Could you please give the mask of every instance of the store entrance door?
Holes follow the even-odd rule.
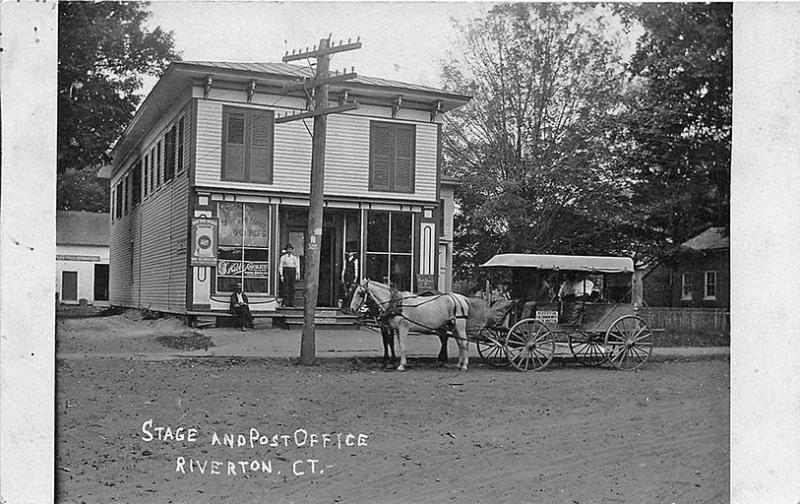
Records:
[[[319,286],[318,295],[317,306],[324,307],[336,307],[336,286],[337,276],[335,271],[336,257],[336,227],[326,226],[323,229],[322,242],[320,252]]]

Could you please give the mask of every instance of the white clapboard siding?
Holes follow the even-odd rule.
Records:
[[[422,200],[435,202],[436,194],[437,150],[437,124],[403,121],[403,124],[416,124],[415,190],[414,194],[369,191],[369,125],[371,120],[392,120],[381,117],[373,117],[349,113],[329,116],[328,121],[325,172],[326,195],[387,199],[392,200]],[[235,189],[264,189],[277,192],[308,193],[309,187],[311,156],[311,138],[302,121],[297,121],[275,125],[273,177],[273,184],[254,184],[221,180],[222,101],[198,100],[196,173],[195,185]],[[314,120],[306,120],[310,130]]]
[[[179,173],[176,163],[176,173],[173,181],[163,182],[164,159],[162,154],[160,187],[143,199],[142,203],[114,222],[111,229],[110,272],[110,304],[175,313],[184,313],[186,308],[186,294],[188,213],[189,187],[188,174],[192,172],[191,131],[191,107],[187,105],[168,120],[161,122],[170,126],[180,115],[184,115],[184,168]],[[148,135],[148,141],[143,143],[130,159],[136,159],[137,154],[143,156],[161,139],[163,148],[163,134],[165,126],[161,124],[158,135]],[[133,254],[133,266],[131,269],[131,254]],[[131,252],[131,241],[135,244]]]
[[[177,313],[184,313],[186,304],[186,288],[187,260],[186,256],[188,201],[188,178],[182,175],[157,192],[155,196],[133,210],[112,225],[110,259],[110,304],[115,305]],[[130,262],[130,242],[134,241],[132,277]]]

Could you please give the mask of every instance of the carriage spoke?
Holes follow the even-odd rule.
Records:
[[[647,332],[637,338],[633,339],[636,344],[645,345],[652,345],[652,341],[651,340],[652,336],[651,332],[647,331]]]
[[[631,347],[632,353],[640,360],[646,359],[649,355],[645,352],[636,347]]]
[[[622,361],[622,357],[624,357],[627,353],[627,347],[623,347],[612,359],[612,363],[618,361],[621,365]]]

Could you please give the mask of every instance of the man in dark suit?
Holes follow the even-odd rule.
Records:
[[[246,327],[253,328],[253,318],[249,308],[249,304],[247,296],[242,291],[242,284],[237,282],[235,290],[230,299],[230,312],[238,319],[242,331],[246,331]]]

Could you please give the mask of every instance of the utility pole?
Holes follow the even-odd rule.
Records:
[[[317,62],[315,76],[312,81],[290,86],[284,91],[302,88],[308,92],[308,87],[313,86],[313,106],[311,110],[290,116],[278,118],[274,122],[279,123],[310,117],[314,118],[312,141],[312,151],[310,193],[310,205],[308,214],[307,235],[305,242],[305,259],[304,322],[301,341],[300,360],[303,365],[313,365],[315,360],[315,315],[319,284],[320,249],[322,243],[323,221],[324,173],[327,115],[357,108],[357,103],[343,103],[336,107],[329,107],[329,87],[331,82],[340,82],[357,77],[353,71],[332,77],[329,70],[331,54],[361,48],[360,39],[352,44],[349,39],[347,44],[331,45],[330,35],[327,39],[320,39],[319,48],[284,55],[283,62],[316,58]]]

